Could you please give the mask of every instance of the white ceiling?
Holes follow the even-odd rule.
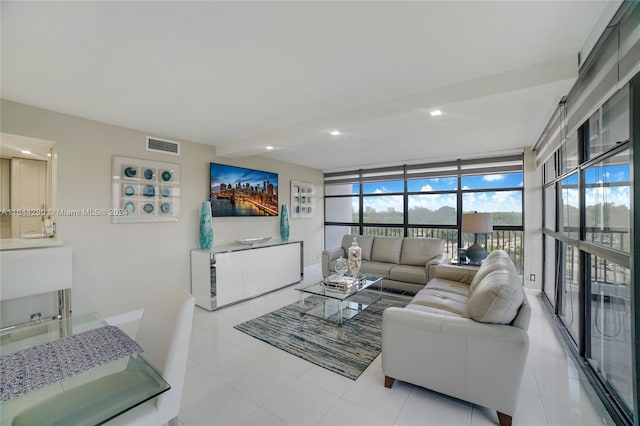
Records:
[[[0,158],[12,159],[13,158],[23,158],[37,160],[48,161],[51,154],[51,148],[55,147],[55,142],[12,134],[4,133],[0,133]]]
[[[140,130],[150,134],[214,145],[218,156],[235,157],[257,154],[327,171],[364,166],[396,164],[513,152],[534,144],[554,106],[566,94],[577,74],[577,56],[595,25],[611,3],[596,1],[571,1],[327,2],[260,2],[178,1],[154,2],[1,2],[1,96],[5,99]],[[428,111],[441,108],[443,116],[432,118]],[[344,133],[338,137],[328,135],[335,128]],[[274,151],[265,152],[265,145],[274,145]]]

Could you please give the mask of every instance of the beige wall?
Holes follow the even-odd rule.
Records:
[[[525,186],[524,197],[525,212],[524,213],[524,275],[523,279],[525,287],[536,289],[541,289],[542,285],[542,181],[541,168],[535,168],[535,153],[529,148],[525,148],[524,157],[524,182]],[[530,280],[531,274],[535,274],[535,281]]]
[[[322,175],[320,171],[260,157],[254,157],[231,160],[215,157],[215,147],[181,140],[181,157],[145,151],[145,136],[164,136],[115,126],[2,100],[1,106],[2,132],[56,141],[57,156],[57,208],[77,210],[111,207],[111,162],[113,156],[124,156],[179,164],[181,168],[181,217],[177,223],[112,224],[110,217],[57,217],[58,237],[73,249],[73,277],[72,306],[74,314],[97,312],[106,317],[139,309],[153,286],[163,284],[174,285],[190,291],[189,250],[197,246],[199,208],[208,195],[210,161],[271,171],[279,174],[279,202],[289,204],[291,179],[315,183],[320,190],[318,212],[323,212]],[[214,218],[214,244],[230,243],[239,238],[266,236],[279,237],[279,217],[250,217],[246,218]],[[291,219],[290,239],[303,240],[305,267],[319,263],[320,253],[323,248],[323,218],[320,214],[314,219]]]

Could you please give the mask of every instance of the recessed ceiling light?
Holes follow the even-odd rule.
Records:
[[[32,154],[32,152],[28,150],[21,150],[21,153],[24,154]]]
[[[341,134],[341,132],[337,130],[334,130],[329,133],[333,136],[337,136]]]
[[[442,115],[442,111],[440,110],[434,110],[430,112],[431,116],[433,117]]]
[[[273,146],[269,145],[264,148],[267,150],[273,150],[274,148]]]

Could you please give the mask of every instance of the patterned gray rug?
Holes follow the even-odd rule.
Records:
[[[354,380],[365,370],[381,351],[382,313],[388,307],[403,307],[412,299],[408,296],[385,293],[380,294],[376,291],[365,290],[361,293],[365,296],[382,297],[353,318],[340,325],[311,316],[302,314],[298,302],[294,303],[259,317],[235,326],[236,329],[305,360]],[[304,311],[323,302],[318,295],[306,298]]]

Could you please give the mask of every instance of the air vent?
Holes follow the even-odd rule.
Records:
[[[175,155],[180,155],[180,143],[172,141],[164,140],[146,136],[146,150],[151,151],[165,153]]]

